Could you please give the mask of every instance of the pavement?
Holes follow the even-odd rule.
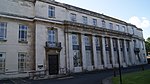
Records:
[[[64,77],[51,79],[35,80],[31,80],[27,78],[9,79],[5,80],[0,80],[0,84],[111,84],[112,82],[111,78],[115,75],[118,75],[118,69],[115,70],[111,69],[107,69],[109,70],[94,71],[86,73],[81,73],[69,75]],[[124,68],[122,68],[122,73],[127,73],[139,71],[150,69],[150,65],[144,65],[144,69],[142,66],[135,66]]]

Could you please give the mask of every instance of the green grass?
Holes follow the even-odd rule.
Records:
[[[122,75],[122,79],[123,83],[121,84],[150,84],[150,70],[146,70],[144,71],[136,72],[125,74]],[[113,84],[119,84],[119,82],[120,84],[119,79],[120,81],[119,76],[115,77],[113,77],[112,80]]]

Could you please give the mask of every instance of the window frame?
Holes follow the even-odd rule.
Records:
[[[6,40],[7,34],[7,23],[5,22],[0,22],[0,40]],[[3,23],[3,27],[2,25]],[[4,31],[1,31],[2,30]],[[1,33],[2,32],[4,33]],[[3,34],[3,35],[2,36],[2,34]]]
[[[113,23],[109,23],[110,30],[111,29],[113,29]]]
[[[93,19],[93,26],[97,26],[97,19]]]
[[[88,24],[88,18],[86,16],[82,16],[83,24]]]
[[[28,42],[27,40],[28,40],[27,34],[28,35],[28,26],[27,25],[19,24],[19,42],[24,42],[27,43]],[[22,36],[22,35],[24,35]],[[22,33],[23,33],[23,34]],[[22,37],[23,37],[23,38]]]
[[[55,18],[55,7],[53,6],[48,6],[48,17],[51,18]]]
[[[70,13],[70,19],[72,22],[76,22],[77,20],[77,15],[74,13]]]
[[[1,64],[0,69],[0,73],[5,73],[5,68],[6,56],[6,52],[0,52],[0,53],[2,56],[0,58],[0,66]]]
[[[106,23],[103,19],[102,21],[102,27],[105,28],[106,28]]]
[[[120,29],[119,30],[119,26],[120,25],[116,24],[116,30],[119,31]]]
[[[27,52],[18,52],[18,70],[19,72],[23,72],[28,70],[28,66],[27,65],[28,63],[28,59]],[[19,66],[22,65],[23,64],[23,66]],[[22,58],[22,56],[23,56],[23,57]]]

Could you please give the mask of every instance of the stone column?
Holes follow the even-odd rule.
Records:
[[[69,33],[69,68],[72,73],[74,70],[73,55],[73,51],[72,44],[72,35],[73,34]]]
[[[105,39],[103,35],[102,37],[102,51],[104,64],[104,67],[107,67],[107,63],[106,52],[105,43]]]
[[[92,36],[92,43],[93,47],[92,45],[93,50],[94,62],[94,66],[97,70],[98,66],[97,60],[96,47],[95,36]]]
[[[129,61],[127,53],[127,48],[126,41],[125,38],[123,44],[124,42],[124,53],[126,64],[127,66],[129,63]]]
[[[115,61],[114,52],[114,48],[112,38],[110,36],[110,44],[111,52],[112,60],[111,58],[112,62],[112,65],[115,66]]]
[[[130,51],[131,61],[131,65],[135,64],[134,61],[134,44],[132,40],[128,43],[130,43]]]
[[[117,43],[119,45],[117,45],[118,47],[117,51],[118,49],[118,54],[120,59],[117,61],[120,61],[120,65],[123,65],[122,58],[121,54],[120,43],[119,39],[117,39]]]
[[[86,68],[87,70],[86,62],[86,58],[85,45],[84,38],[84,34],[81,34],[81,47],[82,53],[81,51],[82,55],[82,61],[84,71]]]

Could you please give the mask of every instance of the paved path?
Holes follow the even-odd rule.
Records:
[[[106,77],[113,76],[114,74],[114,70],[105,70],[101,71],[87,73],[84,73],[76,74],[69,76],[61,78],[51,79],[41,80],[37,80],[21,79],[14,79],[4,80],[6,81],[2,80],[1,79],[0,84],[101,84],[103,79],[108,78]],[[132,66],[134,67],[130,67],[122,69],[122,73],[127,73],[131,72],[140,71],[142,70],[142,67],[140,66]],[[144,69],[150,69],[150,65],[146,65],[145,64]],[[118,71],[116,71],[117,73],[118,75]]]

